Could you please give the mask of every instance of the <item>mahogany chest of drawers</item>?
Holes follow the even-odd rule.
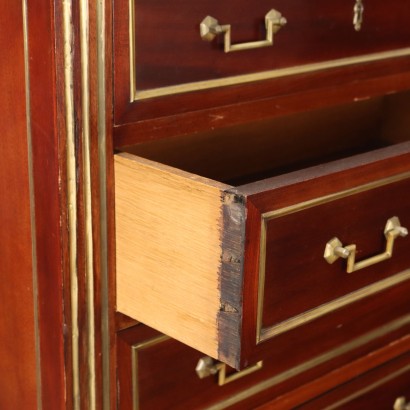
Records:
[[[166,409],[407,409],[410,396],[410,234],[410,5],[403,1],[359,0],[265,0],[225,2],[210,0],[128,0],[39,1],[8,5],[0,19],[0,44],[6,63],[0,73],[4,103],[2,158],[0,169],[1,276],[0,303],[3,313],[0,318],[0,408],[161,410]]]
[[[387,24],[384,3],[340,2],[259,2],[251,7],[245,2],[236,2],[232,10],[222,3],[208,1],[189,5],[184,2],[160,2],[152,8],[139,1],[117,2],[114,8],[114,121],[118,124],[114,137],[120,151],[115,158],[116,295],[118,311],[187,344],[214,359],[241,370],[252,391],[255,383],[295,370],[316,359],[327,372],[336,358],[344,365],[359,357],[355,352],[360,344],[362,356],[384,347],[388,341],[407,334],[409,271],[407,227],[410,221],[410,167],[407,69],[409,37],[403,20],[409,11],[401,2],[392,3]],[[161,127],[168,117],[179,123],[168,135],[145,133],[145,121]],[[211,407],[217,396],[206,394],[198,405],[180,398],[172,406]],[[212,359],[199,363],[198,373],[226,372]],[[146,348],[135,342],[132,352],[143,360],[145,352],[161,352],[158,344]],[[231,404],[225,385],[220,389],[220,408]],[[141,407],[159,407],[141,392]],[[133,372],[134,384],[145,379],[142,372]],[[178,17],[168,19],[170,8],[179,10]],[[130,344],[131,330],[123,333]],[[190,124],[196,114],[198,124]],[[161,363],[173,361],[169,356]]]

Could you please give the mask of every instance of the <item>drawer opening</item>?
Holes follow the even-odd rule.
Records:
[[[127,152],[195,174],[229,184],[238,185],[298,170],[315,165],[384,147],[409,140],[410,136],[410,92],[401,92],[314,111],[310,111],[239,126],[174,138],[143,143],[127,148]]]

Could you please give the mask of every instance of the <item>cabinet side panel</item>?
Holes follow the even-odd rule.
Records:
[[[130,316],[213,357],[218,357],[218,335],[217,318],[220,307],[220,284],[223,193],[220,184],[125,154],[115,158],[116,239],[117,259],[117,310]]]
[[[0,18],[0,46],[3,62],[0,69],[0,79],[2,118],[0,125],[0,150],[1,154],[0,167],[0,259],[1,263],[0,274],[0,409],[34,409],[37,401],[37,394],[34,317],[32,247],[31,236],[30,207],[28,163],[28,153],[25,96],[25,74],[22,2],[7,2],[2,0]]]

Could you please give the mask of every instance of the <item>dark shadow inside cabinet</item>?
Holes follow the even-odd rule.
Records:
[[[199,175],[234,185],[243,184],[339,159],[406,141],[410,139],[410,91],[366,99],[318,110],[277,117],[267,120],[234,127],[213,130],[210,121],[210,131],[169,139],[153,141],[126,148],[127,152]]]

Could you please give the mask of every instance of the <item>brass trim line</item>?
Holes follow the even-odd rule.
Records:
[[[138,91],[137,86],[135,48],[136,50],[135,29],[135,0],[129,0],[129,33],[130,75],[130,102],[152,98],[215,88],[248,83],[299,74],[303,74],[316,71],[363,63],[373,62],[386,59],[406,56],[410,54],[410,47],[369,54],[326,61],[265,71],[261,72],[228,77],[217,79],[193,82],[177,85],[161,87],[149,90]]]
[[[408,365],[396,371],[372,384],[367,386],[351,395],[350,395],[339,401],[325,408],[325,410],[331,410],[336,409],[341,406],[349,402],[354,399],[363,395],[384,384],[396,378],[410,370],[410,365]]]
[[[40,338],[39,325],[38,284],[37,255],[36,251],[37,247],[36,230],[36,213],[35,200],[33,155],[32,144],[31,119],[30,79],[29,64],[29,45],[27,0],[22,0],[22,12],[23,32],[24,54],[25,86],[26,121],[27,135],[27,141],[28,175],[30,207],[31,243],[32,268],[33,304],[34,328],[34,342],[35,356],[36,378],[36,402],[38,410],[42,410],[42,376],[41,365]]]
[[[223,386],[227,384],[235,381],[247,376],[260,370],[263,368],[263,361],[258,361],[257,363],[244,369],[240,371],[235,372],[229,375],[226,375],[226,370],[227,366],[224,362],[217,365],[219,371],[218,374],[218,386]]]
[[[135,75],[136,77],[135,54],[135,9],[134,0],[129,0],[129,38],[130,70],[130,102],[134,101],[139,98],[135,97],[137,92],[136,89],[136,80]]]
[[[131,354],[132,366],[132,396],[133,410],[140,410],[139,401],[138,374],[139,369],[138,366],[138,353],[142,350],[163,342],[171,338],[165,335],[162,335],[137,344],[131,346],[132,356]]]
[[[266,240],[267,222],[273,219],[286,215],[305,210],[309,208],[350,196],[410,178],[410,172],[403,173],[338,192],[265,213],[261,214],[261,232],[260,249],[258,291],[256,342],[257,344],[273,336],[290,330],[320,317],[342,307],[408,279],[407,277],[409,270],[356,291],[350,294],[324,304],[301,315],[296,316],[267,328],[263,328],[263,312],[266,260]]]
[[[410,315],[406,315],[368,333],[345,344],[307,361],[288,370],[265,380],[242,391],[233,395],[222,401],[205,409],[207,410],[222,410],[253,396],[298,375],[326,362],[360,347],[391,332],[398,330],[406,325],[410,324]]]
[[[83,150],[83,169],[84,175],[83,179],[84,205],[85,251],[86,290],[87,320],[87,344],[88,384],[89,406],[91,410],[96,409],[96,385],[95,362],[95,329],[94,296],[93,241],[92,216],[91,170],[90,149],[90,91],[89,68],[89,30],[88,21],[89,17],[88,6],[88,0],[80,0],[80,29],[81,59],[81,84],[82,125],[83,139],[82,137]]]
[[[102,404],[103,410],[110,410],[110,336],[109,313],[109,291],[108,268],[108,239],[107,226],[108,222],[107,207],[107,176],[106,172],[107,162],[107,158],[106,145],[107,141],[106,118],[106,94],[105,89],[106,83],[105,62],[105,50],[106,44],[105,40],[106,32],[105,20],[106,16],[105,11],[105,4],[104,0],[96,0],[97,20],[97,78],[98,86],[97,91],[98,111],[97,134],[98,132],[99,176],[100,198],[99,210],[100,212],[100,238],[101,284],[101,317],[102,383],[103,387],[102,398]]]
[[[73,93],[74,86],[73,55],[74,51],[72,46],[73,34],[72,11],[72,2],[69,0],[63,0],[62,6],[63,20],[64,52],[64,87],[67,147],[67,194],[69,250],[70,299],[71,305],[71,331],[72,353],[72,380],[73,410],[80,410],[80,397],[79,332],[79,305],[78,282],[77,257],[77,207],[76,184],[75,130],[74,100]]]

